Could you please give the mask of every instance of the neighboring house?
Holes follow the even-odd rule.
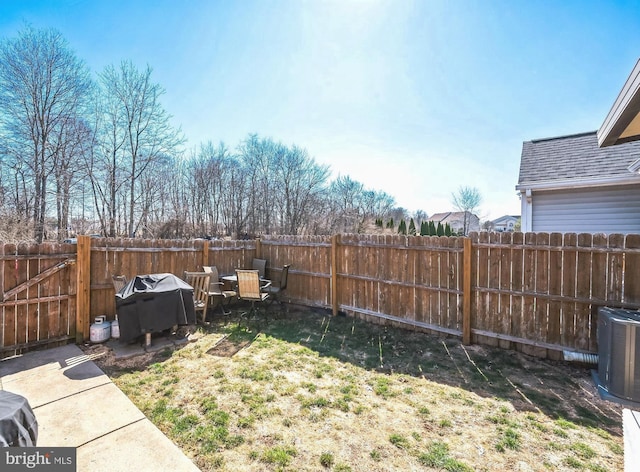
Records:
[[[612,233],[640,233],[640,142],[629,142],[609,147],[599,147],[596,131],[574,135],[523,142],[519,179],[516,189],[520,192],[522,221],[521,231]]]
[[[467,227],[468,225],[467,233],[471,231],[480,231],[480,225],[479,218],[474,214],[467,212],[447,212],[443,213],[437,213],[429,217],[427,221],[433,221],[435,225],[440,222],[443,226],[448,223],[453,232],[459,233],[463,233],[465,222],[465,213],[467,218]]]
[[[515,230],[516,225],[520,219],[520,215],[506,215],[491,221],[491,226],[493,231],[502,232],[511,232]]]

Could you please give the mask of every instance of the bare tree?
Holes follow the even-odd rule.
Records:
[[[80,182],[80,174],[84,169],[82,165],[84,154],[91,145],[92,132],[83,120],[73,117],[61,120],[52,134],[51,139],[53,154],[53,175],[55,179],[58,239],[63,239],[69,236],[68,231],[70,224],[70,209],[72,201],[72,191],[74,186]]]
[[[206,210],[208,218],[208,225],[204,233],[209,235],[220,236],[228,234],[228,228],[225,222],[223,210],[224,206],[223,202],[226,194],[232,194],[234,198],[244,198],[244,189],[236,189],[230,188],[231,168],[237,165],[237,162],[223,142],[215,146],[210,142],[201,148],[200,155],[204,165],[202,172],[206,179],[202,190],[208,198]]]
[[[271,234],[275,210],[273,206],[273,201],[277,191],[277,185],[271,174],[276,167],[276,162],[280,159],[284,149],[269,138],[261,138],[256,134],[250,134],[238,147],[238,156],[241,161],[246,173],[251,191],[248,195],[249,202],[247,206],[249,230],[254,233],[262,232]]]
[[[227,190],[222,196],[222,219],[228,235],[232,235],[240,237],[247,232],[247,222],[249,218],[249,212],[247,208],[253,199],[250,196],[252,192],[248,175],[239,158],[236,156],[227,161],[227,170],[225,174],[225,179]]]
[[[319,165],[308,154],[306,150],[294,146],[283,150],[281,158],[276,163],[276,167],[273,174],[278,186],[274,202],[278,209],[281,233],[294,235],[302,233],[312,220],[313,214],[319,200],[326,197],[327,182],[329,174],[328,166]]]
[[[118,210],[124,206],[122,188],[126,185],[126,181],[123,160],[123,152],[126,138],[125,133],[121,132],[121,122],[119,108],[119,103],[116,96],[108,92],[108,86],[100,88],[94,96],[93,104],[92,123],[94,134],[94,145],[85,156],[87,176],[91,183],[91,188],[95,209],[103,232],[108,236],[113,237],[120,233]]]
[[[413,215],[413,217],[416,223],[420,223],[428,220],[428,214],[423,210],[417,210]]]
[[[139,234],[145,238],[153,238],[157,237],[158,230],[166,216],[165,200],[166,202],[170,196],[170,190],[168,185],[158,185],[158,182],[169,182],[175,178],[176,163],[172,156],[167,155],[160,156],[151,163],[144,174],[138,179],[137,186],[137,191],[140,196],[138,205],[140,213],[134,233]]]
[[[52,142],[52,137],[68,119],[78,117],[84,100],[90,90],[91,82],[89,72],[84,63],[77,58],[59,32],[52,29],[42,30],[26,27],[17,37],[0,42],[0,126],[8,151],[4,155],[13,159],[13,168],[28,169],[33,186],[33,202],[31,206],[34,238],[40,243],[44,238],[48,182],[55,160],[56,151],[61,148]]]
[[[353,232],[361,232],[361,225],[362,212],[359,204],[359,199],[364,191],[363,184],[350,178],[349,176],[338,176],[330,185],[330,193],[333,221],[332,225],[332,230],[336,231]]]
[[[481,195],[478,189],[474,187],[461,186],[456,193],[452,193],[452,203],[456,209],[464,214],[463,221],[463,233],[465,236],[468,234],[471,217],[477,212],[482,201]]]
[[[106,116],[102,123],[104,131],[109,138],[109,155],[111,172],[114,176],[118,167],[124,174],[128,187],[124,194],[128,201],[127,210],[127,234],[132,237],[145,214],[144,207],[144,197],[140,192],[147,187],[137,185],[150,165],[155,161],[168,155],[173,155],[184,141],[179,130],[174,129],[170,123],[170,118],[159,101],[165,90],[151,80],[152,69],[148,67],[140,72],[131,62],[123,61],[118,69],[109,65],[100,76],[100,81],[109,106],[104,109]],[[116,208],[114,187],[118,185],[114,177],[109,195],[112,219]]]
[[[332,210],[331,227],[332,231],[344,231],[360,233],[366,230],[366,224],[376,218],[385,218],[394,211],[395,199],[384,192],[364,188],[363,184],[352,179],[348,176],[340,176],[331,183],[329,191],[330,205]]]

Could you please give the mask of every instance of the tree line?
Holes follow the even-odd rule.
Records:
[[[329,167],[318,163],[305,149],[251,133],[233,148],[223,143],[206,142],[188,151],[182,131],[171,124],[171,117],[161,101],[165,89],[153,80],[151,67],[139,68],[128,60],[109,66],[94,76],[83,60],[77,57],[58,30],[26,27],[15,37],[0,40],[0,240],[26,240],[63,239],[76,234],[156,238],[225,237],[253,237],[262,234],[329,234],[335,232],[363,232],[375,218],[407,218],[406,210],[397,207],[393,196],[367,187],[346,175],[332,178]]]

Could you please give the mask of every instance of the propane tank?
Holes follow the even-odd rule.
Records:
[[[120,335],[119,323],[117,314],[115,315],[115,319],[111,324],[111,337],[115,339],[119,339]]]
[[[110,335],[111,328],[110,323],[106,321],[106,316],[102,315],[95,318],[95,323],[90,325],[90,341],[94,343],[100,343],[105,341],[109,339]]]

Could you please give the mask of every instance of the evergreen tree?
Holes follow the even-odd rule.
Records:
[[[448,236],[452,236],[452,231],[450,226],[449,223],[446,223],[445,226],[445,235]]]
[[[423,236],[427,236],[428,234],[428,226],[427,222],[423,221],[421,222],[420,231],[420,235]]]
[[[398,227],[398,233],[401,234],[406,235],[407,233],[407,229],[405,221],[402,219]]]
[[[415,223],[413,218],[411,218],[410,221],[408,229],[408,234],[414,236],[416,235],[416,228]]]
[[[441,222],[438,222],[437,228],[436,231],[437,236],[444,236],[445,232],[444,233],[444,228]]]
[[[436,234],[436,229],[434,221],[429,221],[429,235],[431,236],[435,236]]]

